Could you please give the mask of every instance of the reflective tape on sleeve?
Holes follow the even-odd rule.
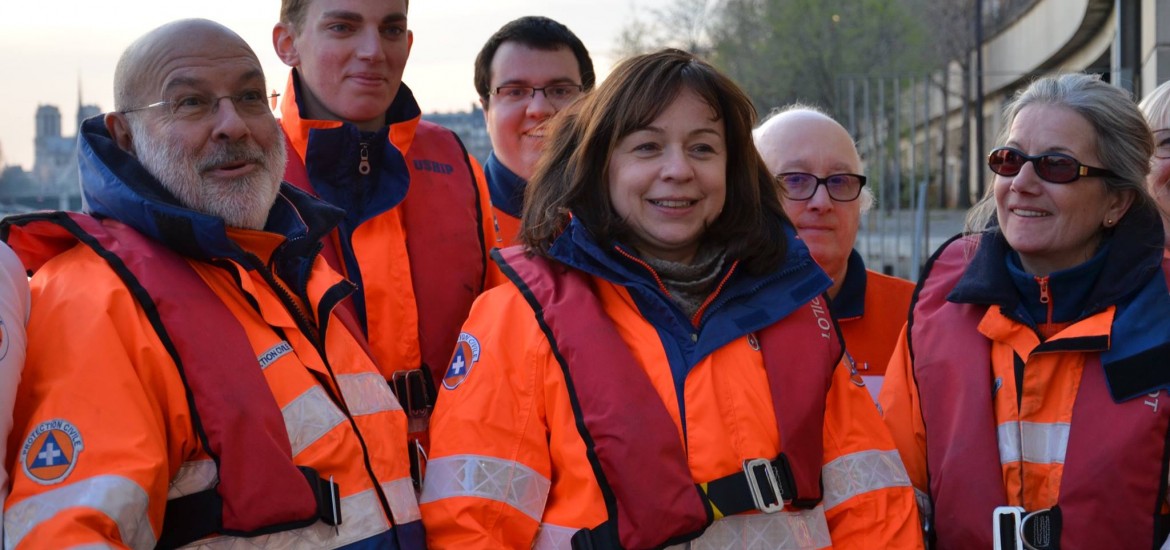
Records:
[[[551,484],[550,480],[524,464],[488,456],[472,455],[456,455],[432,459],[427,465],[427,472],[421,499],[422,504],[455,497],[478,497],[502,502],[518,510],[539,523],[541,519]]]
[[[383,376],[378,373],[361,373],[337,375],[337,381],[350,413],[355,416],[374,414],[381,412],[403,410],[395,398]]]
[[[214,462],[210,459],[185,462],[181,465],[179,470],[171,482],[168,491],[168,500],[174,499],[213,488],[216,484],[218,479],[218,472]]]
[[[581,529],[565,527],[553,524],[546,523],[542,523],[532,546],[532,550],[561,550],[571,548],[571,540],[574,534]]]
[[[382,488],[389,502],[394,518],[395,524],[401,525],[421,520],[418,504],[418,499],[415,492],[413,482],[408,476],[394,481],[383,483]]]
[[[7,508],[4,515],[5,547],[15,547],[31,531],[38,526],[53,519],[60,512],[69,508],[84,507],[98,511],[115,523],[124,544],[135,549],[153,549],[157,542],[147,514],[149,498],[145,490],[132,480],[123,476],[105,475],[77,481],[68,485],[29,497]]]
[[[874,491],[895,487],[910,487],[911,483],[898,454],[896,450],[884,451],[870,450],[841,456],[822,467],[824,490],[824,507],[828,510],[858,495]]]
[[[690,550],[719,550],[732,548],[747,550],[812,550],[829,547],[832,543],[823,505],[810,510],[788,510],[772,514],[752,514],[729,516],[716,521],[698,538],[687,543],[669,548],[686,548]]]
[[[364,540],[389,530],[390,526],[382,512],[382,507],[375,491],[370,489],[341,499],[342,523],[335,528],[320,521],[304,528],[247,538],[222,536],[204,539],[183,547],[187,549],[212,550],[233,550],[241,548],[278,550],[319,549],[336,548]]]
[[[329,398],[322,387],[315,385],[282,408],[282,412],[290,440],[294,457],[334,428],[345,421],[345,417]]]

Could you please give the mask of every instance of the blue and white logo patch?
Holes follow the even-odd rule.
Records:
[[[21,465],[27,477],[37,483],[44,485],[52,485],[65,480],[75,467],[79,455],[83,448],[81,432],[67,420],[55,419],[43,422],[28,434],[22,446],[21,455]]]
[[[286,341],[282,340],[258,357],[259,364],[262,370],[265,369],[277,360],[293,351],[291,345]]]
[[[454,390],[466,379],[475,363],[479,358],[481,349],[478,340],[469,333],[461,332],[458,338],[456,349],[444,375],[442,385],[449,390]]]

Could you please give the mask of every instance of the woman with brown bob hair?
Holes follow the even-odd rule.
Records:
[[[683,51],[667,50],[625,60],[598,89],[564,112],[531,186],[522,222],[523,245],[493,253],[510,282],[486,293],[476,302],[447,370],[432,423],[432,451],[420,504],[430,546],[438,548],[653,548],[690,541],[713,548],[920,548],[921,541],[910,482],[861,380],[842,359],[842,344],[822,296],[831,281],[815,264],[781,211],[775,185],[751,143],[754,110],[744,92],[711,66]]]

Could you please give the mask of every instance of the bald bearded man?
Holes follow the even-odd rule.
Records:
[[[834,281],[830,289],[831,311],[840,324],[848,353],[875,400],[900,330],[905,323],[914,286],[911,282],[866,269],[860,254],[853,247],[859,227],[861,213],[873,205],[873,195],[865,185],[866,178],[861,173],[861,161],[854,142],[846,130],[832,118],[812,107],[795,105],[776,111],[755,130],[754,137],[758,150],[784,191],[782,206],[817,262]]]
[[[283,182],[284,148],[260,64],[249,46],[231,30],[208,20],[182,20],[159,27],[135,41],[120,58],[115,77],[115,112],[84,121],[79,142],[81,183],[89,214],[39,213],[4,220],[0,232],[33,273],[28,358],[18,392],[8,464],[16,464],[5,516],[5,548],[173,548],[192,544],[199,547],[423,548],[422,530],[405,452],[407,418],[368,353],[355,319],[337,307],[354,289],[319,256],[320,243],[344,213]]]

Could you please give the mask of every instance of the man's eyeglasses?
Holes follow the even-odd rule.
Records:
[[[583,85],[575,84],[556,84],[543,87],[521,86],[499,86],[492,93],[499,102],[512,104],[525,102],[535,97],[536,92],[541,92],[549,102],[559,107],[569,103],[583,91]]]
[[[243,116],[256,116],[271,112],[271,104],[280,94],[275,93],[268,95],[259,91],[249,91],[234,95],[214,97],[209,95],[197,94],[184,95],[175,99],[156,102],[142,107],[122,110],[123,114],[161,107],[174,118],[193,121],[205,119],[218,112],[221,100],[230,99],[238,113]]]
[[[802,201],[812,199],[818,187],[824,185],[831,199],[840,202],[849,202],[858,198],[862,188],[866,182],[866,176],[854,174],[836,174],[821,178],[808,173],[792,172],[779,174],[775,177],[784,187],[787,199]]]
[[[1155,145],[1155,150],[1154,157],[1162,159],[1170,159],[1170,128],[1156,130],[1154,131]]]
[[[1053,152],[1030,156],[1012,147],[1000,147],[991,151],[988,157],[988,165],[992,172],[1001,176],[1010,177],[1017,176],[1027,162],[1032,162],[1035,173],[1044,181],[1061,184],[1075,181],[1082,177],[1118,177],[1111,170],[1084,165],[1070,155]]]

